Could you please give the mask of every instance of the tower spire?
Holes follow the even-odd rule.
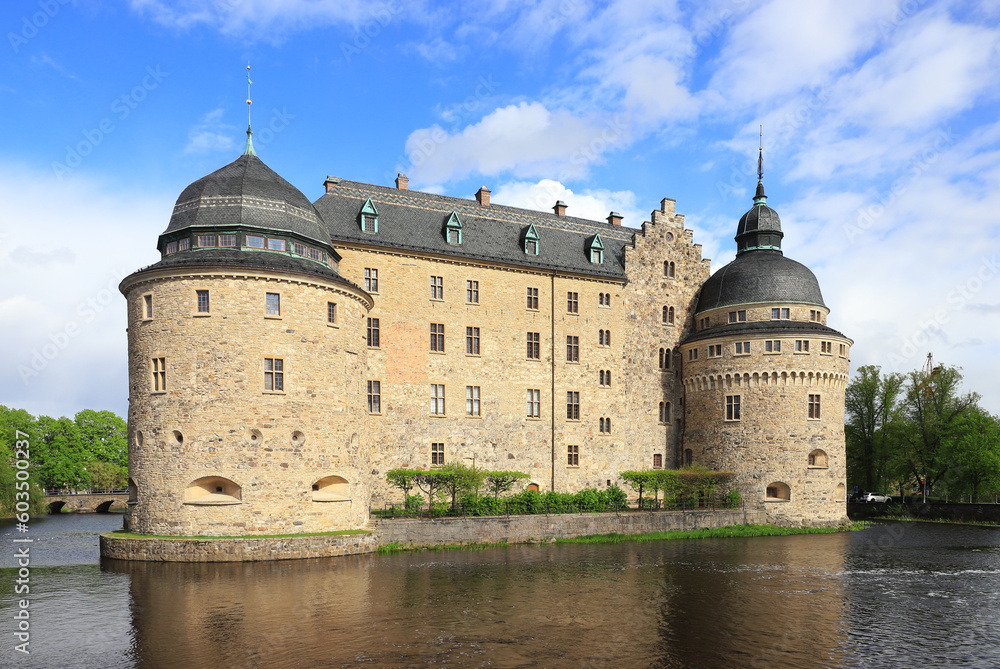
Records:
[[[762,123],[759,130],[759,149],[757,170],[758,182],[756,192],[753,201],[755,205],[763,205],[766,201],[766,195],[765,195],[762,181],[763,175],[762,146]]]
[[[247,141],[245,150],[243,155],[251,155],[256,156],[252,141],[251,116],[251,108],[252,102],[250,89],[252,82],[250,78],[250,65],[248,62],[247,69],[247,82],[248,90],[246,102],[248,106],[248,118]]]

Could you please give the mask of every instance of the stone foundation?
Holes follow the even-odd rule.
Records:
[[[292,536],[269,538],[217,538],[209,537],[192,539],[156,538],[137,538],[117,537],[113,533],[101,534],[100,539],[100,553],[103,558],[140,561],[183,562],[248,562],[341,556],[374,552],[379,542],[376,534],[368,532],[346,535]]]

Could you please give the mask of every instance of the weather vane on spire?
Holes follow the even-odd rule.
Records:
[[[757,170],[758,176],[758,180],[762,182],[762,173],[763,169],[762,164],[762,124],[760,124],[759,135],[759,147],[758,166]]]
[[[251,116],[251,106],[252,104],[250,88],[252,83],[250,76],[250,65],[248,61],[247,70],[247,83],[248,89],[246,102],[248,106],[248,117],[247,144],[243,155],[252,155],[256,156],[253,146],[252,141]]]

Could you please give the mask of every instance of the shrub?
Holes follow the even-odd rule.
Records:
[[[734,489],[730,489],[725,495],[723,503],[724,508],[732,509],[739,508],[741,504],[741,496],[738,490]]]

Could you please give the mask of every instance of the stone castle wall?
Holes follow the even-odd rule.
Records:
[[[128,302],[130,385],[129,436],[130,483],[135,501],[130,503],[129,524],[134,532],[167,535],[228,535],[328,531],[363,526],[367,519],[370,490],[371,445],[366,436],[361,383],[365,376],[364,321],[370,298],[349,286],[320,279],[233,270],[206,271],[176,270],[135,274],[122,284]],[[264,357],[283,359],[284,392],[267,392],[264,388]],[[166,390],[156,393],[152,378],[152,359],[166,361]],[[265,296],[269,292],[281,294],[281,316],[265,315]],[[210,313],[197,313],[197,290],[209,290]],[[327,302],[337,303],[337,325],[327,324]],[[145,295],[152,297],[152,318],[145,318]],[[311,489],[332,481],[339,482],[333,488]]]
[[[685,412],[687,443],[693,461],[716,469],[733,471],[748,508],[764,508],[769,521],[784,524],[837,524],[846,518],[845,502],[846,466],[844,450],[844,393],[848,378],[848,356],[839,354],[841,344],[848,348],[852,341],[843,337],[757,334],[708,338],[682,346],[686,400]],[[740,396],[740,420],[728,420],[726,396]],[[820,396],[820,419],[809,419],[809,395]],[[782,339],[781,353],[764,353],[764,339]],[[810,340],[809,353],[794,353],[793,339]],[[751,341],[750,355],[736,355],[736,343]],[[721,345],[721,356],[708,357],[708,347]],[[778,483],[779,497],[768,498],[767,488]],[[832,354],[822,353],[821,341],[832,341]],[[698,359],[690,360],[690,350],[698,348]],[[770,306],[759,311],[770,316]],[[786,500],[782,484],[788,487]]]

